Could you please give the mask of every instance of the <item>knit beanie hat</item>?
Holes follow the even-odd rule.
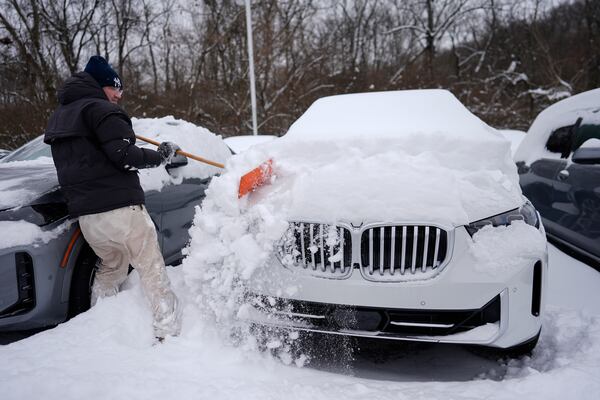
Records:
[[[109,86],[119,89],[123,88],[122,82],[118,74],[117,74],[103,57],[97,55],[91,57],[88,62],[84,70],[84,72],[88,73],[99,83],[101,87]]]

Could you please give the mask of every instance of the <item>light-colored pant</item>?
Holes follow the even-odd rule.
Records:
[[[144,292],[150,303],[154,319],[153,323],[155,336],[178,335],[180,330],[180,312],[178,300],[171,288],[158,242],[154,224],[143,205],[125,207],[105,212],[81,216],[79,222],[84,237],[100,260],[92,288],[92,307],[98,298],[115,295],[127,277],[129,263],[133,266],[139,274]]]

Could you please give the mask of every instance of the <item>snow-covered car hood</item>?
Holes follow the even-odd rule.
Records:
[[[518,174],[511,156],[510,143],[497,132],[472,114],[449,92],[441,90],[423,90],[336,96],[319,100],[294,124],[282,139],[250,150],[229,167],[230,171],[242,174],[261,161],[273,158],[276,176],[270,187],[261,188],[249,197],[249,204],[270,204],[286,213],[290,220],[361,223],[382,222],[429,222],[453,226],[462,225],[519,207],[524,201],[518,181]]]
[[[4,162],[0,163],[0,210],[25,205],[39,196],[59,186],[55,168],[51,157],[41,157],[31,160]],[[160,118],[152,118],[132,119],[135,132],[158,141],[169,141],[174,142],[187,151],[211,160],[223,163],[231,156],[231,152],[220,136],[214,134],[206,129],[183,120],[178,120],[171,116]],[[176,169],[170,173],[163,167],[139,170],[141,185],[145,191],[156,190],[160,191],[164,186],[171,184],[179,184],[186,178],[207,178],[219,172],[218,168],[202,163],[190,160],[187,165]],[[137,140],[137,146],[151,148],[156,147]],[[42,145],[40,136],[37,140]]]
[[[259,189],[249,196],[249,204],[271,203],[276,208],[286,211],[289,220],[331,222],[343,221],[354,224],[380,222],[428,222],[452,226],[462,225],[516,208],[524,204],[515,167],[510,158],[510,147],[504,140],[494,143],[483,141],[478,143],[450,140],[441,135],[420,135],[402,140],[380,140],[376,142],[364,140],[310,143],[283,140],[265,151],[263,159],[274,159],[275,178],[270,186]]]
[[[58,180],[52,159],[47,158],[30,161],[19,161],[8,163],[0,163],[0,210],[24,205],[28,203],[41,195],[50,191],[58,187]]]

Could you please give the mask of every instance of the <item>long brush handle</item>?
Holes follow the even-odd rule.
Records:
[[[224,164],[209,160],[193,154],[186,152],[182,150],[177,150],[176,153],[200,162],[201,162],[220,168],[225,168]],[[158,146],[160,145],[160,142],[135,134],[136,138],[148,143]]]

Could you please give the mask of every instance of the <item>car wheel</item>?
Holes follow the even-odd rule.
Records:
[[[96,267],[97,257],[89,247],[86,247],[82,252],[76,264],[71,281],[71,285],[69,301],[69,312],[68,317],[72,318],[81,313],[87,311],[90,307],[91,290],[95,275]]]

